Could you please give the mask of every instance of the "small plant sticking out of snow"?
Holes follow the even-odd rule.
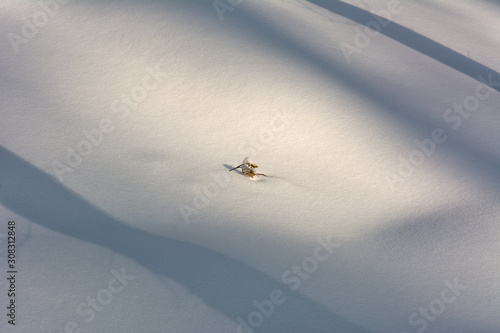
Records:
[[[256,175],[260,175],[268,177],[267,176],[267,175],[260,173],[256,173],[254,169],[258,168],[258,166],[248,157],[246,157],[243,162],[243,163],[236,167],[228,171],[231,171],[240,168],[241,168],[242,173],[252,178]]]

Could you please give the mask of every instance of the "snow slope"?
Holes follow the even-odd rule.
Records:
[[[16,220],[17,263],[16,326],[10,325],[2,312],[1,332],[408,332],[500,332],[500,225],[500,123],[499,2],[489,1],[460,2],[440,1],[243,1],[223,2],[199,1],[1,1],[0,6],[0,217],[1,303],[6,314],[7,294],[7,221]],[[258,171],[270,175],[251,182],[231,169],[248,156],[258,163]]]

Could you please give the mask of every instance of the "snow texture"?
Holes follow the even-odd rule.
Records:
[[[360,1],[356,0],[202,1],[0,1],[0,278],[1,333],[56,332],[204,332],[489,333],[500,332],[500,48],[499,1]],[[7,263],[8,221],[16,221],[16,326],[8,323],[9,286]],[[267,176],[250,183],[230,170],[248,155]]]

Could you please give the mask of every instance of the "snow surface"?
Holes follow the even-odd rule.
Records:
[[[301,0],[216,2],[220,17],[212,1],[76,1],[44,2],[4,0],[0,1],[0,188],[1,332],[250,332],[240,324],[254,320],[255,332],[394,332],[485,333],[500,332],[500,61],[499,1],[343,1]],[[17,221],[16,326],[7,323],[7,221]],[[267,176],[251,182],[229,168],[239,165],[245,156],[250,156]],[[427,142],[428,156],[419,151],[415,140]],[[70,149],[81,150],[81,161],[74,155],[67,161]],[[406,170],[401,159],[419,164]],[[254,302],[268,306],[260,315]],[[329,240],[334,244],[326,250],[318,245]],[[23,40],[12,44],[13,33]],[[452,110],[462,105],[463,116]],[[116,275],[128,276],[121,285]],[[486,87],[478,76],[491,81]],[[95,145],[84,135],[94,135]]]

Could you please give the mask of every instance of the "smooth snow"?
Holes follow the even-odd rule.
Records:
[[[499,3],[494,1],[242,1],[59,1],[4,1],[0,1],[0,188],[1,332],[251,332],[392,332],[487,333],[500,332],[500,64],[497,60],[500,42]],[[16,326],[7,323],[7,221],[16,220],[18,265]],[[267,176],[251,182],[230,170],[248,155]]]

